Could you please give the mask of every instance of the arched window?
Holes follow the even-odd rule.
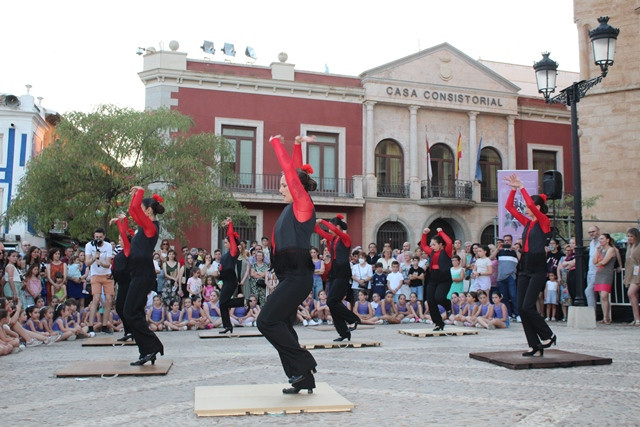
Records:
[[[401,249],[404,242],[408,240],[406,228],[399,222],[394,222],[390,221],[381,225],[376,236],[376,245],[381,251],[385,243],[389,243],[392,249],[400,248]]]
[[[431,184],[431,195],[434,197],[454,197],[455,193],[455,181],[454,158],[452,150],[446,144],[438,143],[433,146],[430,150],[432,173]]]
[[[495,226],[494,225],[490,225],[485,228],[482,232],[480,240],[480,243],[484,245],[495,244],[496,234]]]
[[[430,232],[427,237],[427,244],[429,244],[432,237],[437,234],[437,228],[441,228],[446,235],[450,237],[453,242],[456,238],[454,230],[450,223],[446,220],[442,218],[438,218],[432,222],[429,226]]]
[[[403,155],[402,148],[395,140],[387,139],[380,142],[377,146],[375,152],[375,172],[378,184],[378,196],[391,197],[406,197],[407,193],[403,175]]]
[[[498,185],[497,178],[498,170],[502,169],[502,163],[499,153],[494,148],[486,147],[481,150],[480,161],[480,168],[482,172],[481,193],[481,200],[484,202],[497,202],[498,198]]]

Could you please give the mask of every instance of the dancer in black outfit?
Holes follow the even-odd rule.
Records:
[[[131,280],[131,266],[129,261],[130,249],[130,243],[134,232],[128,228],[128,221],[126,215],[122,214],[118,217],[111,220],[110,224],[117,223],[119,234],[119,244],[123,249],[115,255],[113,265],[113,277],[118,286],[115,308],[123,323],[124,336],[116,340],[120,342],[125,342],[130,339],[134,339],[130,329],[128,320],[124,317],[124,306]]]
[[[360,318],[343,304],[342,300],[351,289],[351,278],[350,251],[351,241],[350,236],[346,233],[347,225],[343,220],[342,215],[339,215],[329,221],[319,219],[315,228],[316,233],[326,240],[332,257],[332,266],[329,275],[329,286],[327,304],[330,310],[334,326],[340,337],[333,340],[337,342],[351,339],[351,330],[355,330],[360,322]],[[328,228],[331,233],[328,233],[318,226],[321,224]],[[348,324],[353,324],[353,328],[349,328]]]
[[[280,191],[287,205],[274,226],[271,257],[272,265],[280,282],[262,308],[257,321],[257,327],[278,352],[284,370],[292,387],[283,389],[283,393],[288,394],[298,393],[302,389],[307,389],[310,394],[315,386],[314,376],[316,361],[308,350],[301,348],[293,326],[297,313],[297,308],[309,294],[312,288],[314,267],[310,253],[311,244],[310,240],[315,224],[315,208],[307,191],[314,191],[317,185],[310,175],[314,172],[309,165],[302,166],[301,142],[315,140],[308,137],[297,137],[292,159],[287,154],[281,142],[280,135],[269,139],[284,173],[280,183]]]
[[[547,215],[546,196],[542,195],[529,196],[517,174],[513,174],[505,178],[505,182],[512,188],[506,203],[506,208],[524,227],[522,238],[523,242],[523,252],[518,265],[517,293],[518,307],[523,327],[530,349],[521,355],[526,356],[533,356],[539,353],[542,357],[545,349],[556,343],[556,337],[536,309],[536,303],[538,296],[544,289],[547,275],[546,254],[545,248],[550,231],[550,221]],[[519,188],[526,205],[524,216],[514,206],[515,193]]]
[[[451,257],[453,253],[453,245],[450,237],[446,235],[441,228],[437,229],[438,234],[432,238],[429,245],[427,245],[427,236],[430,231],[430,228],[424,228],[420,245],[424,252],[430,256],[430,272],[429,281],[426,290],[426,297],[431,317],[435,325],[434,331],[440,331],[444,329],[445,324],[441,316],[438,305],[442,306],[449,312],[451,308],[451,304],[447,297],[452,282],[451,271],[452,264]]]
[[[153,260],[153,252],[158,238],[159,224],[155,215],[164,213],[164,207],[160,204],[163,198],[154,194],[152,198],[144,198],[144,188],[136,186],[131,189],[132,198],[129,208],[130,215],[138,225],[138,230],[132,239],[129,260],[131,264],[131,280],[124,307],[124,317],[128,323],[135,341],[139,348],[140,358],[130,365],[142,365],[149,361],[154,365],[157,353],[164,354],[163,345],[154,333],[149,329],[145,316],[145,307],[148,293],[156,286],[156,275]]]
[[[224,245],[227,251],[221,258],[220,263],[220,278],[223,283],[219,299],[220,315],[222,319],[224,329],[218,333],[223,334],[228,332],[233,333],[233,328],[230,319],[229,308],[239,307],[244,305],[244,298],[232,298],[238,287],[238,283],[236,269],[236,262],[238,255],[238,240],[239,236],[234,231],[232,220],[229,217],[220,224],[227,227],[227,235],[224,240]]]

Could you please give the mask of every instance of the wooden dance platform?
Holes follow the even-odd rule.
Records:
[[[348,347],[354,348],[369,347],[378,347],[382,345],[382,343],[378,341],[368,340],[361,340],[343,341],[339,342],[319,340],[320,341],[306,341],[300,342],[300,346],[308,350],[315,349],[347,348]]]
[[[195,387],[194,411],[198,417],[211,416],[229,416],[302,413],[344,412],[353,410],[355,405],[340,395],[325,382],[318,382],[313,394],[307,394],[306,390],[302,390],[299,394],[286,395],[282,393],[282,389],[291,386],[287,384],[237,385],[229,386],[203,386]]]
[[[166,375],[173,364],[173,360],[165,359],[161,357],[156,360],[155,366],[148,363],[142,366],[130,366],[131,360],[103,361],[79,361],[72,363],[64,368],[55,372],[56,377],[76,377],[99,376],[131,376]]]
[[[116,346],[114,347],[125,346],[136,345],[135,341],[131,340],[124,342],[118,342],[116,337],[93,337],[95,338],[90,338],[83,340],[82,345],[83,347],[88,346]]]
[[[211,330],[203,331],[199,333],[199,337],[203,339],[224,338],[231,338],[254,337],[263,337],[262,333],[256,329],[252,330],[242,330],[243,329],[235,331],[231,333],[220,334],[218,330]]]
[[[336,330],[334,326],[330,325],[317,325],[319,326],[315,326],[311,327],[311,329],[319,331],[335,331]],[[373,329],[376,327],[373,325],[365,325],[362,324],[358,325],[357,330],[364,329]]]
[[[545,349],[544,356],[524,357],[522,355],[523,350],[515,351],[488,352],[476,353],[469,353],[470,358],[515,370],[526,369],[555,368],[562,368],[582,366],[587,366],[611,364],[612,359],[565,351]]]
[[[474,329],[468,328],[445,327],[445,329],[441,331],[434,331],[431,329],[402,329],[398,330],[398,333],[412,336],[416,337],[439,336],[452,336],[473,335],[477,335],[478,331]]]

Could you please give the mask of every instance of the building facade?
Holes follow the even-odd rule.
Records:
[[[26,172],[26,165],[31,158],[41,152],[43,148],[51,142],[54,136],[55,126],[61,118],[56,112],[45,109],[41,104],[41,97],[36,105],[34,97],[29,92],[31,86],[27,85],[27,94],[20,96],[9,94],[0,94],[0,212],[6,212],[16,192],[18,184]],[[14,246],[21,240],[28,240],[39,246],[44,246],[46,240],[42,237],[34,235],[27,222],[18,222],[10,226],[4,221],[0,233],[0,239],[7,247]]]
[[[560,170],[570,176],[570,137],[569,114],[563,106],[549,106],[532,94],[520,95],[521,88],[515,82],[445,43],[366,71],[356,77],[298,71],[284,57],[267,67],[193,60],[177,50],[146,53],[140,77],[146,87],[146,108],[172,107],[194,118],[197,131],[217,132],[235,143],[237,182],[230,184],[234,196],[248,209],[256,224],[246,230],[245,240],[268,235],[283,206],[276,187],[281,171],[267,141],[270,135],[282,134],[287,138],[286,147],[291,150],[294,135],[317,135],[317,142],[303,147],[304,161],[313,165],[320,190],[313,195],[319,218],[345,214],[354,245],[391,242],[393,247],[400,247],[405,240],[417,244],[424,227],[442,228],[452,236],[463,240],[493,242],[497,209],[497,170],[541,167]],[[201,223],[186,235],[190,246],[220,248],[218,227]],[[523,72],[520,66],[512,66],[509,70]],[[530,80],[536,79],[529,66]]]
[[[592,49],[588,33],[598,26],[597,17],[610,16],[609,25],[620,29],[616,48],[615,63],[610,68],[607,76],[601,83],[590,90],[588,95],[577,105],[579,115],[583,198],[602,196],[594,209],[599,220],[616,221],[609,224],[599,224],[605,232],[625,232],[628,227],[640,224],[640,193],[637,189],[640,159],[640,74],[640,0],[574,0],[574,15],[579,34],[580,64],[580,79],[588,79],[598,76],[601,72],[598,66],[594,65]],[[591,225],[587,222],[585,228]]]

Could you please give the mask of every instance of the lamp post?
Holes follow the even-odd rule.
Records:
[[[598,21],[600,25],[589,33],[593,49],[595,64],[601,67],[601,75],[591,79],[575,82],[551,99],[550,95],[555,92],[558,63],[549,58],[549,52],[542,53],[543,59],[533,65],[535,71],[539,94],[542,93],[547,103],[561,103],[571,108],[572,160],[573,170],[574,196],[574,214],[576,249],[576,297],[572,305],[579,306],[587,306],[584,292],[585,272],[583,237],[580,150],[578,130],[577,103],[585,96],[589,89],[600,83],[607,74],[609,66],[613,65],[615,52],[616,40],[620,30],[612,27],[608,23],[609,17],[599,17]]]

